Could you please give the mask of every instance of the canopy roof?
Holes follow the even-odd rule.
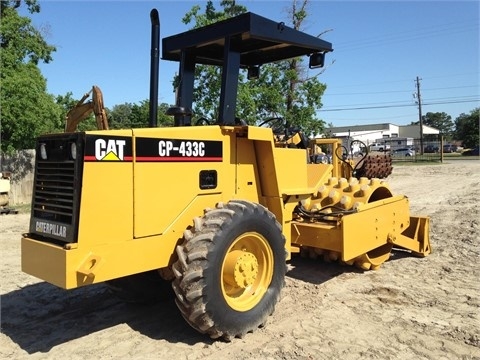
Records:
[[[240,53],[240,67],[245,67],[267,63],[319,52],[328,52],[333,51],[332,44],[316,37],[288,27],[282,22],[278,23],[250,12],[211,25],[164,38],[162,42],[162,58],[166,60],[181,61],[182,51],[186,51],[195,58],[195,63],[200,64],[222,65],[224,61],[224,52],[226,41],[230,41],[230,50]]]

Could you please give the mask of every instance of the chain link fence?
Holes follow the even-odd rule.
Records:
[[[430,135],[423,139],[413,139],[410,145],[399,147],[392,147],[391,152],[393,162],[418,162],[422,161],[429,162],[439,162],[443,161],[443,155],[446,151],[451,152],[455,152],[457,149],[453,147],[448,148],[444,147],[442,136],[434,136]]]

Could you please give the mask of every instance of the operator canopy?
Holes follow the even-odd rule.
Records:
[[[240,67],[245,67],[262,64],[315,53],[323,53],[333,51],[332,44],[316,37],[288,27],[282,22],[275,22],[250,12],[211,25],[164,38],[162,44],[162,58],[166,60],[180,61],[182,49],[194,55],[198,64],[222,65],[224,60],[224,50],[228,37],[232,40],[232,50],[240,53]]]
[[[310,56],[309,67],[314,68],[323,66],[325,53],[333,51],[332,44],[316,37],[288,27],[282,22],[276,22],[250,12],[200,28],[164,38],[162,42],[162,59],[180,61],[179,76],[179,86],[176,106],[171,108],[166,114],[175,116],[175,126],[190,125],[191,108],[193,97],[194,69],[197,64],[222,66],[222,87],[220,97],[219,115],[218,124],[232,125],[235,121],[235,111],[239,70],[241,68],[249,68],[249,78],[258,76],[258,67],[263,64],[306,55]]]

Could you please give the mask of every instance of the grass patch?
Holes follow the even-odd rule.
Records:
[[[444,161],[448,161],[465,160],[480,160],[480,156],[445,156],[444,159]]]
[[[17,204],[19,205],[14,205],[8,206],[18,211],[19,214],[29,214],[31,211],[31,204]]]

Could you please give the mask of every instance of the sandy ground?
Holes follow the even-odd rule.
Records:
[[[110,295],[103,284],[67,291],[60,289],[22,273],[20,269],[20,236],[28,227],[28,214],[0,216],[1,278],[1,315],[0,358],[9,359],[263,359],[480,359],[480,249],[479,244],[480,162],[463,160],[441,165],[397,166],[388,181],[395,194],[406,194],[410,199],[413,213],[431,216],[431,240],[434,253],[425,258],[412,257],[400,251],[394,251],[392,258],[377,271],[361,272],[355,268],[315,260],[296,258],[290,262],[285,287],[275,312],[265,327],[232,342],[213,341],[197,333],[184,322],[173,301],[147,306],[126,305]]]

